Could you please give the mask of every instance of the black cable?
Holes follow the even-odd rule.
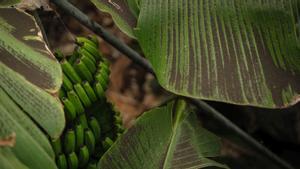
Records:
[[[51,0],[51,1],[67,13],[75,18],[82,24],[91,30],[96,34],[103,38],[103,39],[132,60],[132,61],[136,63],[147,70],[149,72],[153,74],[154,74],[153,68],[149,62],[138,54],[137,52],[129,47],[124,43],[114,36],[112,35],[101,26],[97,23],[91,20],[82,12],[66,0]]]

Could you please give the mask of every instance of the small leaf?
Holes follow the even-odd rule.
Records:
[[[227,167],[207,158],[218,156],[220,145],[220,141],[216,136],[202,128],[199,123],[195,114],[187,109],[185,103],[181,102],[176,105],[172,102],[165,106],[157,108],[145,113],[137,120],[135,125],[124,134],[101,159],[98,165],[98,168],[109,169],[133,169],[176,168],[184,169],[187,168],[203,168],[211,166],[225,168]]]
[[[139,15],[139,7],[138,0],[127,0],[127,3],[131,11],[135,17],[136,19]]]
[[[131,10],[130,7],[134,7],[132,6],[129,7],[129,6],[125,0],[90,0],[98,9],[104,12],[108,12],[112,17],[118,27],[125,33],[129,36],[133,38],[135,37],[133,33],[133,29],[136,25],[136,18],[134,14]],[[131,1],[133,0],[129,0]]]

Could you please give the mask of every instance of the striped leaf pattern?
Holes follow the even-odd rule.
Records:
[[[48,49],[40,36],[39,30],[35,22],[31,16],[12,8],[0,9],[0,71],[0,85],[2,89],[10,95],[10,96],[24,111],[52,137],[55,138],[59,136],[64,127],[64,115],[62,107],[59,101],[51,95],[57,95],[58,90],[62,82],[62,71],[57,61]]]
[[[15,168],[22,169],[30,169],[18,161],[11,151],[11,150],[7,148],[3,148],[1,149],[0,150],[0,166],[5,169],[17,169]]]
[[[59,137],[65,126],[65,121],[63,107],[56,96],[62,82],[62,72],[59,64],[48,49],[44,42],[39,29],[33,18],[29,15],[16,9],[10,8],[0,8],[0,168],[6,169],[13,168],[23,169],[24,168],[39,169],[43,168],[56,169],[54,153],[48,140],[49,138],[55,138]],[[9,136],[10,140],[6,140]]]
[[[141,10],[138,22],[138,30],[136,35],[146,55],[154,67],[161,85],[172,92],[201,99],[221,101],[238,104],[242,104],[273,108],[286,106],[299,100],[300,84],[300,58],[299,35],[295,26],[300,20],[299,15],[300,0],[270,0],[266,1],[258,0],[170,0],[163,1],[159,0],[141,0]]]
[[[129,130],[108,150],[101,159],[98,165],[98,168],[105,169],[154,169],[158,168],[163,169],[183,169],[212,167],[223,168],[227,168],[227,167],[214,161],[209,159],[208,157],[216,157],[219,153],[220,145],[220,141],[216,136],[202,128],[195,114],[186,108],[185,102],[179,102],[175,104],[172,102],[167,105],[159,108],[157,108],[143,114]]]
[[[15,133],[16,142],[14,146],[10,148],[11,151],[18,160],[29,168],[36,169],[42,168],[46,166],[50,169],[57,169],[54,160],[54,154],[52,149],[48,141],[46,136],[41,131],[30,119],[9,97],[0,87],[0,95],[1,99],[0,106],[0,140],[14,133]],[[10,147],[3,146],[5,147],[0,146],[0,154]],[[7,169],[1,165],[6,165],[0,162],[0,168]]]
[[[61,83],[62,76],[62,72],[59,65],[51,53],[46,46],[41,36],[40,30],[36,25],[34,19],[29,15],[12,8],[4,8],[0,10],[0,46],[1,62],[5,64],[8,67],[13,69],[20,74],[30,82],[43,89],[51,93],[55,93],[59,90]]]
[[[139,14],[134,34],[138,40],[146,56],[154,67],[158,79],[162,87],[174,93],[195,98],[226,102],[236,104],[272,108],[286,107],[299,101],[300,85],[300,49],[299,45],[300,25],[300,0],[294,0],[169,0],[138,0]],[[127,6],[121,6],[123,10]]]

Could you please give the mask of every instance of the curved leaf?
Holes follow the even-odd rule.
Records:
[[[0,48],[1,62],[26,78],[30,82],[39,87],[51,93],[55,93],[59,90],[61,83],[62,76],[62,72],[60,66],[57,62],[54,57],[45,45],[41,35],[40,31],[35,22],[33,18],[25,13],[12,8],[0,9]]]
[[[22,164],[14,155],[9,148],[0,148],[0,168],[5,169],[29,169],[29,168]]]
[[[55,96],[62,82],[62,72],[60,66],[46,46],[44,42],[40,36],[40,32],[32,17],[25,13],[12,8],[6,9],[0,9],[0,108],[0,168],[10,169],[11,168],[25,169],[29,168],[36,169],[47,168],[52,169],[56,169],[54,154],[47,136],[42,132],[45,131],[51,138],[58,138],[64,128],[65,122],[63,109],[61,104]],[[11,136],[11,139],[7,140],[7,136]]]
[[[281,1],[275,0],[266,1],[254,0],[249,1],[239,0],[171,0],[167,1],[155,0],[142,0],[140,6],[140,14],[136,34],[145,54],[152,64],[162,86],[168,90],[175,93],[196,98],[228,102],[236,104],[251,105],[271,108],[288,106],[300,100],[300,57],[299,34],[297,35],[296,23],[300,20],[299,14],[300,0],[294,0]]]
[[[136,18],[139,16],[139,4],[138,0],[127,0],[127,3],[131,11]]]
[[[29,134],[48,154],[51,158],[54,158],[54,153],[48,139],[44,134],[32,121],[20,108],[16,105],[4,91],[0,87],[0,102],[5,109],[9,112],[12,117],[20,126],[26,130]],[[2,112],[1,111],[0,117],[2,116]]]
[[[225,168],[227,167],[207,158],[208,157],[214,157],[218,155],[220,146],[219,140],[216,136],[202,128],[197,120],[196,115],[188,110],[184,102],[181,102],[176,105],[172,102],[165,106],[157,108],[145,113],[137,120],[136,124],[123,135],[101,159],[98,165],[98,168],[107,169],[133,169],[174,168],[178,168],[182,169],[189,168],[204,168],[210,166]]]
[[[220,0],[137,0],[134,6],[133,0],[128,0],[128,7],[138,7],[139,13],[137,24],[137,28],[131,27],[134,31],[134,35],[138,40],[146,56],[153,66],[159,82],[165,89],[177,94],[195,98],[226,102],[236,104],[272,108],[280,108],[295,104],[300,100],[300,44],[299,40],[300,30],[299,22],[300,18],[300,0],[294,0],[279,1],[275,0],[266,1],[256,0],[228,0],[224,1]],[[113,10],[106,10],[114,15],[119,14]],[[101,3],[108,0],[92,0]],[[124,15],[123,20],[133,18]],[[124,25],[118,24],[122,29]],[[126,4],[121,6],[126,9]]]
[[[108,12],[112,17],[118,27],[125,33],[129,36],[133,38],[135,38],[133,31],[133,29],[136,25],[136,17],[134,12],[138,12],[137,11],[133,11],[132,13],[132,9],[137,10],[136,7],[138,6],[129,6],[126,1],[127,0],[90,0],[98,9],[104,12]],[[136,1],[134,0],[129,0],[131,5],[136,4],[132,1]]]
[[[24,164],[29,168],[36,169],[44,168],[46,166],[50,169],[56,169],[55,161],[49,156],[39,144],[39,143],[35,141],[27,130],[22,126],[17,121],[4,106],[5,103],[1,102],[0,107],[0,127],[1,125],[0,132],[0,137],[2,138],[12,133],[16,133],[16,145],[11,149],[15,156]]]
[[[39,35],[39,31],[33,19],[28,15],[15,9],[0,9],[0,61],[0,86],[23,110],[53,138],[57,138],[63,130],[65,124],[64,115],[61,103],[54,97],[50,94],[56,94],[62,82],[62,72],[59,63],[54,58],[47,48]]]
[[[61,103],[56,99],[48,93],[35,86],[27,81],[21,76],[15,72],[11,69],[7,67],[2,63],[0,63],[0,82],[1,88],[3,88],[17,104],[21,106],[23,110],[53,138],[57,138],[64,129],[64,115]]]

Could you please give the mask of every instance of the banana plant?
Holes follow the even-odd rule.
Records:
[[[95,162],[100,159],[97,168],[203,168],[209,167],[228,168],[212,159],[220,154],[220,141],[218,137],[201,127],[193,107],[182,100],[172,101],[165,105],[146,112],[136,121],[135,125],[118,138],[116,142],[109,137],[112,124],[100,114],[94,113],[104,108],[105,92],[109,79],[109,69],[98,50],[98,45],[94,38],[77,38],[76,42],[81,45],[68,59],[58,52],[55,59],[46,46],[32,17],[25,13],[12,8],[0,9],[0,102],[0,168],[61,168],[96,168]],[[110,13],[118,26],[129,36],[137,39],[148,59],[152,64],[158,80],[162,87],[173,93],[194,98],[211,100],[243,105],[250,105],[269,108],[287,107],[298,102],[300,87],[298,82],[300,69],[299,22],[299,0],[278,1],[274,0],[267,1],[255,0],[250,1],[240,0],[193,0],[189,1],[179,0],[129,0],[125,1],[103,0],[91,0],[99,9]],[[12,5],[20,1],[1,1],[0,7]],[[102,157],[103,150],[108,150]]]
[[[181,103],[170,103],[166,106],[154,110],[141,117],[137,124],[124,135],[120,136],[123,131],[117,116],[115,116],[115,133],[111,132],[111,112],[103,102],[109,78],[109,69],[107,63],[98,51],[98,42],[93,38],[87,38],[77,37],[76,42],[79,46],[70,57],[66,57],[59,52],[55,54],[56,58],[49,52],[43,41],[38,28],[32,17],[25,13],[12,8],[0,9],[1,19],[1,27],[0,31],[1,39],[1,71],[0,110],[1,116],[0,123],[2,127],[0,131],[0,143],[1,168],[44,168],[42,167],[63,169],[72,168],[96,168],[96,163],[107,149],[111,149],[97,166],[105,168],[110,167],[104,161],[112,154],[118,164],[112,168],[119,166],[130,168],[125,161],[119,161],[116,151],[123,151],[122,142],[132,136],[132,141],[128,146],[138,140],[149,139],[149,149],[148,154],[143,151],[137,152],[134,148],[129,156],[136,168],[147,165],[136,162],[133,157],[140,156],[144,159],[152,157],[152,153],[157,155],[156,160],[149,163],[148,168],[159,166],[162,159],[167,158],[163,163],[164,167],[175,167],[181,165],[188,167],[196,166],[202,168],[212,166],[223,168],[228,167],[208,158],[219,155],[220,142],[218,137],[202,128],[194,113],[189,113],[190,107],[187,107],[185,101],[178,101]],[[155,131],[146,129],[140,133],[133,133],[139,125],[156,127]],[[190,150],[185,153],[180,153],[186,146],[180,147],[184,142],[188,142]],[[178,164],[177,158],[187,158],[186,163]],[[119,142],[114,144],[114,138],[116,133],[119,133]],[[13,17],[22,18],[24,22],[17,22]],[[153,120],[162,115],[162,121]],[[162,132],[158,132],[161,125],[163,129]],[[142,151],[141,143],[137,148]],[[20,34],[17,30],[25,31]],[[148,136],[143,138],[143,133]],[[148,138],[149,133],[153,138]],[[185,131],[190,134],[184,135]],[[57,61],[60,60],[60,66]],[[64,106],[63,110],[61,102]],[[165,151],[169,152],[165,155]]]
[[[147,59],[151,62],[158,80],[162,87],[171,92],[181,95],[199,99],[218,101],[235,104],[269,108],[281,108],[296,104],[300,99],[300,87],[299,83],[300,65],[299,27],[300,15],[299,11],[300,5],[299,0],[288,0],[284,1],[272,0],[268,1],[254,0],[167,0],[129,0],[125,1],[103,0],[91,0],[100,10],[110,13],[117,25],[129,36],[137,39]]]

